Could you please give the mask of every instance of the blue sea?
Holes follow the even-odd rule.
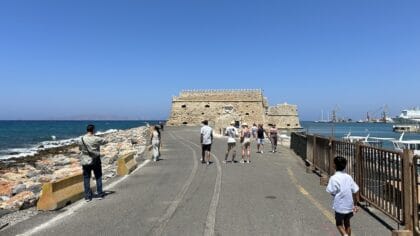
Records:
[[[312,134],[316,134],[328,137],[334,137],[339,139],[345,136],[350,132],[352,136],[366,136],[384,138],[392,138],[399,139],[401,135],[400,133],[395,133],[392,129],[394,124],[388,123],[317,123],[309,121],[304,121],[300,124],[306,132]],[[403,140],[416,139],[420,140],[420,133],[405,133]],[[384,141],[383,146],[385,148],[392,148],[392,144],[388,141]]]
[[[105,133],[114,132],[118,130],[123,130],[141,126],[144,126],[146,123],[155,124],[159,121],[0,121],[0,160],[8,159],[14,157],[20,157],[34,154],[41,148],[47,148],[56,147],[69,144],[76,138],[84,134],[88,124],[94,124],[98,133]]]

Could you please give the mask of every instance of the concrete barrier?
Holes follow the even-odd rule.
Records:
[[[122,176],[130,174],[137,166],[138,165],[134,157],[135,153],[133,152],[131,152],[120,157],[118,160],[117,174],[120,176]]]
[[[37,209],[43,211],[54,210],[58,209],[75,202],[80,199],[84,197],[83,177],[82,173],[80,173],[60,180],[44,184],[42,188],[42,193],[37,203]]]

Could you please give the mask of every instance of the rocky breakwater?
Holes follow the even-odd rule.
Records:
[[[66,146],[40,153],[35,156],[19,158],[6,161],[0,162],[0,213],[4,214],[28,208],[35,206],[41,192],[43,184],[52,181],[58,180],[77,173],[81,173],[81,167],[79,163],[79,149],[76,144]],[[107,140],[107,144],[101,147],[103,174],[104,181],[108,180],[116,175],[116,161],[120,155],[133,151],[139,153],[144,151],[148,135],[148,129],[145,127],[140,127],[102,135]]]

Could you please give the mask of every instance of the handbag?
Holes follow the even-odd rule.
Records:
[[[85,148],[88,153],[88,155],[84,154],[82,150],[82,153],[81,151],[80,162],[82,166],[91,165],[93,162],[93,158],[90,156],[92,156],[90,152],[83,139],[82,137],[81,140]]]

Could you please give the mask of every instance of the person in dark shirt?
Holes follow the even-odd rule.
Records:
[[[257,136],[257,153],[259,153],[263,154],[264,142],[265,137],[266,135],[266,131],[264,129],[262,124],[260,124],[258,125]]]

